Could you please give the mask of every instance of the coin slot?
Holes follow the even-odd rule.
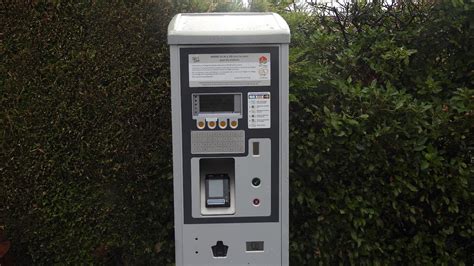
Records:
[[[260,154],[260,147],[259,142],[253,142],[252,145],[252,155],[255,156],[259,156]]]

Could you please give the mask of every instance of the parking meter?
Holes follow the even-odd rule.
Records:
[[[177,14],[170,23],[168,30],[168,42],[170,46],[174,197],[176,265],[288,265],[288,49],[290,34],[288,24],[276,13],[208,13],[204,14]]]

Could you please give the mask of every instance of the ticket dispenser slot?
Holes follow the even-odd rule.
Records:
[[[219,216],[220,215],[230,215],[235,213],[235,162],[234,158],[202,158],[199,160],[200,182],[200,187],[201,215]]]

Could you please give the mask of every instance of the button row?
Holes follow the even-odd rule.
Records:
[[[204,129],[206,125],[206,121],[207,123],[207,127],[210,129],[214,129],[218,126],[219,128],[224,129],[228,127],[226,126],[230,126],[230,128],[234,129],[238,127],[238,120],[236,119],[231,119],[229,123],[227,119],[207,118],[204,120],[198,120],[197,123],[197,128],[200,129]]]

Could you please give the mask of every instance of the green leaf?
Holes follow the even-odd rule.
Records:
[[[420,169],[422,170],[426,170],[429,166],[429,163],[427,161],[423,160],[422,160],[420,165]]]

